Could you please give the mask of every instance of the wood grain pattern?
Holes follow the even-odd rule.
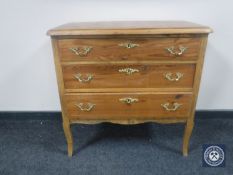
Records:
[[[189,142],[192,132],[194,125],[194,119],[196,106],[198,95],[200,84],[202,72],[202,68],[203,68],[205,52],[207,44],[207,36],[206,36],[202,38],[201,48],[199,56],[196,70],[195,75],[194,85],[193,92],[194,93],[192,101],[192,105],[188,120],[187,121],[185,127],[185,129],[183,141],[183,155],[186,156],[188,155]]]
[[[195,69],[195,64],[159,64],[155,65],[147,64],[137,64],[115,65],[102,64],[100,65],[97,64],[93,65],[81,65],[77,64],[77,65],[64,66],[62,67],[64,79],[64,83],[65,89],[90,89],[113,88],[192,88],[193,84]],[[170,72],[174,75],[170,76],[173,78],[177,78],[176,73],[181,73],[184,75],[177,81],[170,81],[165,78],[165,74]],[[130,68],[138,70],[140,72],[136,72],[129,75],[123,72],[123,73],[118,71],[126,68]],[[94,77],[88,82],[81,82],[74,76],[78,74],[82,74],[81,79],[88,79],[86,78],[91,75]]]
[[[185,21],[113,21],[111,22],[88,22],[70,23],[62,25],[48,31],[47,34],[53,36],[74,35],[116,35],[135,34],[139,35],[144,34],[183,34],[188,33],[188,34],[192,33],[196,34],[197,33],[202,33],[207,34],[213,31],[209,27],[189,22]]]
[[[70,156],[71,157],[73,153],[73,138],[70,127],[70,121],[68,117],[67,116],[68,114],[65,108],[64,109],[64,104],[65,104],[63,99],[64,89],[64,85],[62,77],[62,72],[61,65],[59,59],[58,47],[58,43],[56,39],[52,39],[52,43],[54,56],[55,69],[56,69],[57,82],[59,89],[59,94],[61,105],[62,112],[63,128],[67,143],[68,149],[68,156]]]
[[[139,93],[124,93],[120,94],[114,93],[108,94],[90,93],[88,94],[83,93],[79,94],[72,94],[64,96],[65,100],[65,106],[69,114],[69,119],[95,119],[93,120],[101,119],[99,120],[106,119],[127,119],[157,119],[180,118],[187,118],[190,110],[191,104],[192,94],[188,93],[184,94],[171,94],[173,93],[167,94],[151,93],[147,94]],[[168,102],[172,104],[173,103],[177,102],[183,105],[175,111],[167,111],[160,105]],[[89,103],[96,104],[91,111],[81,111],[79,107],[75,106],[80,103],[83,103],[85,107]],[[139,101],[131,104],[122,103],[119,99],[129,97],[138,99]],[[171,109],[173,107],[171,104]]]
[[[194,38],[139,38],[117,39],[67,39],[59,40],[59,48],[61,61],[117,61],[136,60],[140,61],[153,60],[196,60],[199,54],[200,46],[201,41],[199,37]],[[79,56],[69,49],[72,48],[78,48],[82,49],[85,46],[91,46],[92,50],[85,56]],[[167,48],[171,47],[174,46],[176,51],[179,51],[179,46],[187,47],[187,49],[182,55],[178,56],[173,55],[167,51]],[[131,49],[125,48],[118,45],[122,43],[132,43],[137,44],[140,46]]]
[[[126,22],[107,22],[85,23],[69,24],[47,31],[51,36],[52,40],[58,85],[62,111],[63,123],[63,127],[68,146],[68,155],[72,157],[73,149],[73,140],[70,125],[77,123],[84,123],[91,124],[103,122],[109,122],[123,124],[135,124],[147,122],[170,123],[185,123],[185,128],[183,140],[183,155],[187,157],[190,138],[194,124],[194,117],[204,58],[208,34],[213,31],[208,27],[188,22],[180,21],[130,21]],[[83,47],[85,46],[92,46],[91,50],[87,55],[79,56],[75,54],[68,48]],[[163,77],[166,72],[176,73],[177,72],[185,74],[179,81],[170,82]],[[175,52],[181,45],[188,48],[183,54],[176,56],[169,53],[165,48],[175,46]],[[93,79],[87,83],[83,83],[74,78],[74,74],[78,74],[79,72],[85,80],[87,74],[93,74]],[[176,111],[168,111],[160,105],[169,102],[168,109],[172,109],[175,102],[182,104]],[[130,76],[118,71],[127,67],[138,70]],[[137,45],[137,47],[131,49],[120,47],[119,44],[129,42]],[[118,99],[131,97],[134,101],[132,104],[124,103]],[[89,103],[95,104],[91,109]]]

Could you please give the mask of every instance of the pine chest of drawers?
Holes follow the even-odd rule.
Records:
[[[181,122],[185,124],[185,128],[183,142],[183,155],[188,155],[188,145],[194,123],[194,116],[204,57],[208,34],[211,32],[211,28],[188,22],[180,21],[127,21],[123,22],[108,22],[80,23],[68,24],[49,30],[47,34],[51,36],[52,42],[62,111],[64,132],[68,143],[68,155],[71,156],[73,151],[73,140],[70,125],[74,123],[90,123],[110,122],[124,124],[134,124],[146,122],[173,123]]]

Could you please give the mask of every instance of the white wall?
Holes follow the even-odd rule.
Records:
[[[0,99],[0,111],[10,111],[29,110],[41,111],[60,110],[58,94],[50,40],[46,33],[48,29],[67,22],[80,21],[132,20],[187,20],[211,26],[214,30],[214,33],[210,35],[208,49],[207,47],[206,59],[198,104],[198,109],[233,109],[233,48],[232,44],[233,38],[233,2],[229,0],[204,0],[105,0],[21,0],[1,0],[0,3]]]

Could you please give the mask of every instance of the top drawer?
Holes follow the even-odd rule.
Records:
[[[137,61],[144,60],[142,61],[151,60],[195,60],[198,58],[201,42],[201,38],[144,38],[108,39],[62,39],[58,41],[60,59],[63,61],[114,61],[133,60]]]

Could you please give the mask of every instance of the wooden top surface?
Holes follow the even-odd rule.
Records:
[[[207,34],[212,32],[212,29],[206,26],[184,21],[113,21],[111,22],[89,22],[71,23],[65,24],[52,29],[47,32],[47,34],[51,36],[68,35],[105,35],[138,34],[188,34],[201,33],[205,33]]]

